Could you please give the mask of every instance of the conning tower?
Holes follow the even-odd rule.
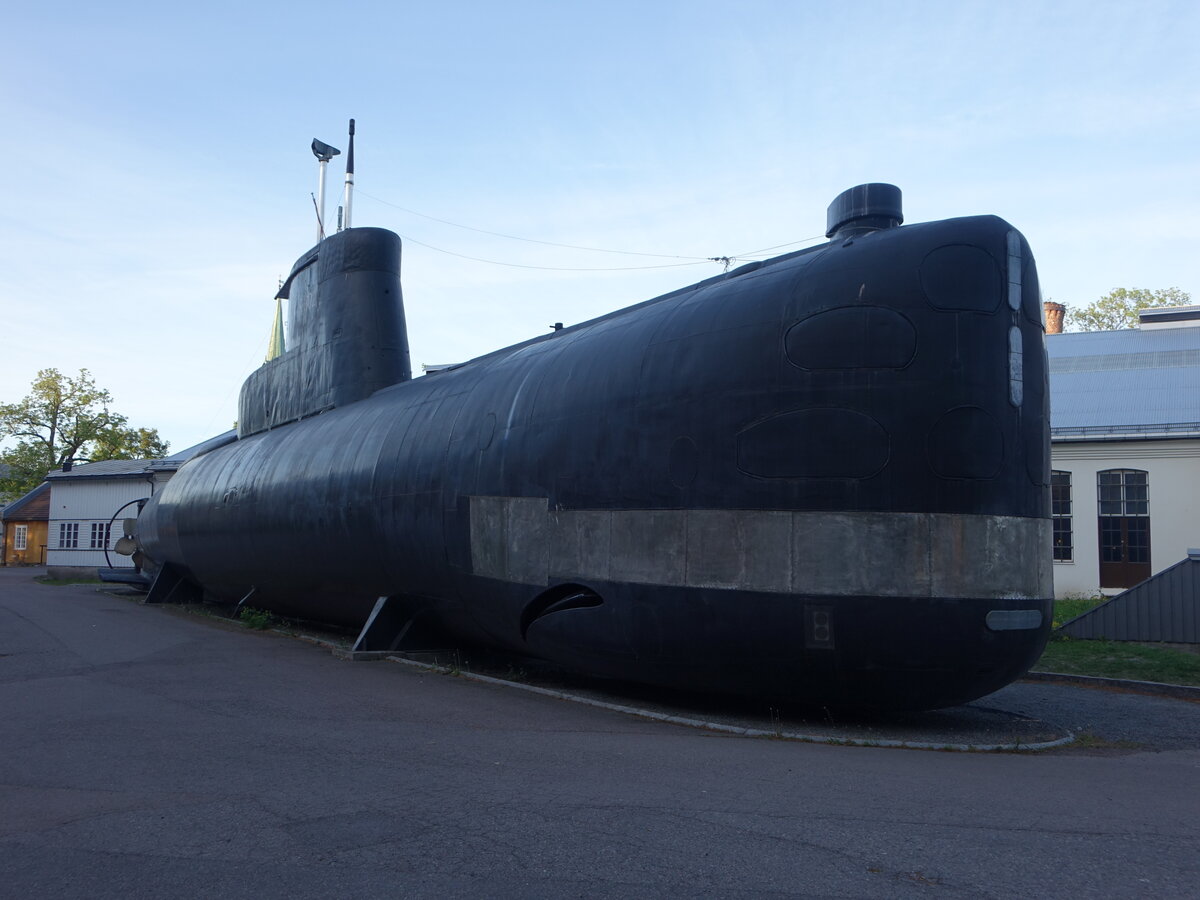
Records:
[[[290,320],[287,352],[256,370],[243,384],[239,400],[238,435],[244,437],[363,399],[381,389],[411,379],[411,368],[400,280],[401,243],[397,235],[381,228],[349,228],[325,239],[298,260],[277,295],[289,300]]]

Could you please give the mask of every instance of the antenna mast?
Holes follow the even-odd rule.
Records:
[[[346,162],[343,227],[348,230],[351,226],[352,195],[354,180],[354,147],[355,121],[352,117],[349,121],[349,144]]]
[[[325,180],[327,164],[332,157],[339,154],[340,150],[313,138],[311,148],[319,163],[319,172],[318,193],[315,203],[317,209],[318,227],[317,242],[322,241],[325,234],[324,226],[325,204]]]

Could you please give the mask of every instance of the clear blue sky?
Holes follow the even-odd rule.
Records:
[[[567,250],[489,236],[413,214],[538,240],[685,257],[732,256],[822,235],[828,201],[854,183],[887,180],[903,188],[908,222],[987,213],[1003,216],[1026,234],[1039,261],[1046,296],[1082,305],[1115,287],[1181,287],[1200,301],[1200,3],[1180,2],[642,2],[82,3],[49,4],[8,10],[0,43],[0,119],[10,188],[0,209],[0,402],[20,399],[38,368],[89,369],[135,425],[156,426],[177,450],[231,426],[239,385],[265,354],[277,281],[313,242],[316,165],[307,146],[314,136],[345,149],[347,118],[358,120],[354,225],[383,225],[406,237],[403,279],[414,365],[462,360],[540,333],[554,321],[577,322],[717,273],[714,263],[625,271],[570,271],[692,262]],[[341,157],[330,166],[330,217],[342,176]],[[463,256],[547,269],[478,263]]]

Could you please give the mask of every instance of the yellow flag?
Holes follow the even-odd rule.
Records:
[[[276,298],[276,309],[274,322],[266,356],[266,361],[268,362],[282,355],[286,351],[282,309],[282,302],[280,298]]]

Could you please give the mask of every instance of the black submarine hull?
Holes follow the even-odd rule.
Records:
[[[581,672],[706,691],[777,694],[842,706],[929,708],[966,702],[1023,675],[1044,648],[1051,619],[1048,394],[1037,271],[1025,240],[1002,219],[985,216],[890,228],[842,231],[828,244],[751,266],[419,379],[409,379],[399,281],[399,239],[381,229],[353,229],[326,240],[298,262],[288,283],[301,345],[251,378],[243,392],[239,439],[188,462],[142,512],[137,533],[145,555],[217,596],[300,616],[360,625],[382,597],[461,638],[540,656]]]

